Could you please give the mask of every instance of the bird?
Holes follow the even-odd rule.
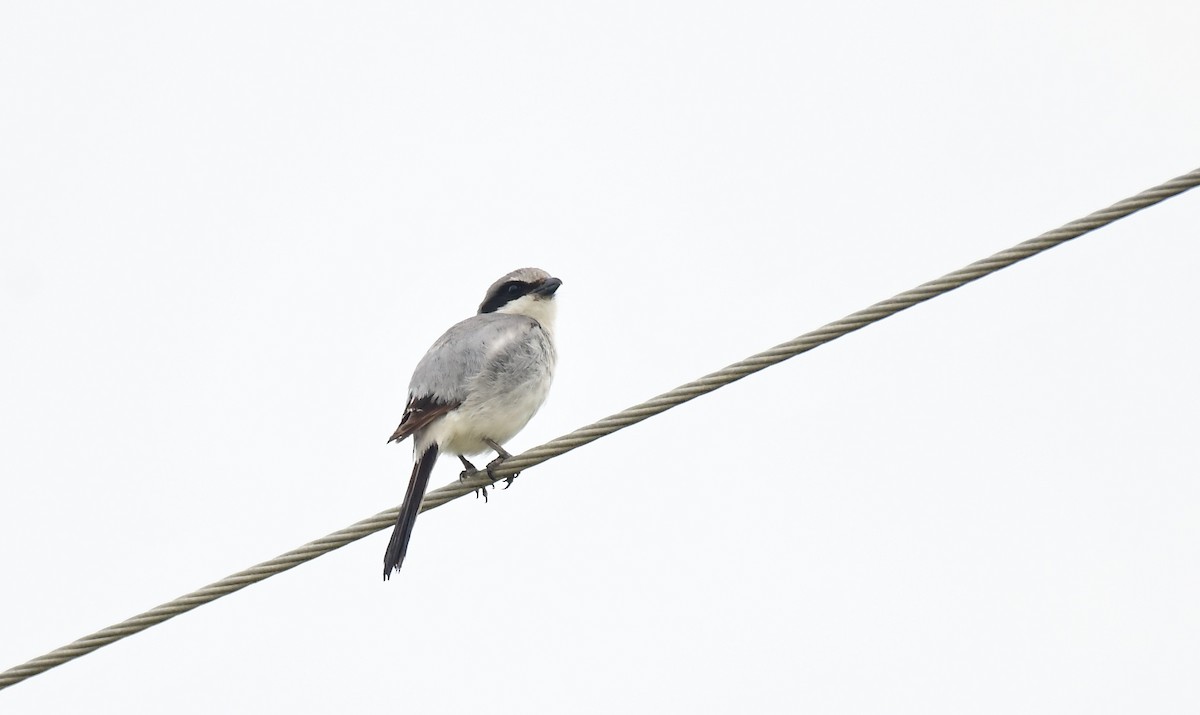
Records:
[[[458,455],[469,477],[478,471],[466,457],[492,450],[498,455],[485,469],[490,477],[497,466],[511,456],[502,446],[524,428],[545,401],[552,383],[557,356],[553,336],[557,306],[555,296],[563,281],[538,268],[528,267],[509,272],[490,285],[475,315],[453,325],[433,344],[415,368],[410,381],[406,406],[400,423],[387,443],[413,437],[413,468],[403,502],[384,556],[384,581],[403,564],[414,524],[435,463],[441,453]]]

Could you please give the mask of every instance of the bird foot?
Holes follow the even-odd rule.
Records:
[[[512,456],[506,453],[499,456],[487,464],[486,468],[486,472],[489,478],[494,483],[500,480],[494,474],[495,469],[499,467],[506,460]],[[509,488],[515,478],[520,475],[517,473],[503,478],[505,482],[505,489]]]
[[[494,476],[494,470],[500,466],[504,461],[512,457],[501,445],[494,441],[489,439],[484,439],[485,443],[499,455],[487,465],[486,470],[490,479],[494,483],[499,480]],[[505,489],[509,488],[515,479],[519,474],[519,472],[504,478],[505,482]]]
[[[469,461],[464,457],[460,455],[459,458],[465,468],[459,475],[460,482],[471,479],[479,475],[480,471]],[[488,498],[486,487],[481,487],[474,491],[477,500],[481,495],[487,504]],[[489,464],[485,472],[494,484],[495,480],[491,474],[491,465]]]
[[[482,473],[486,475],[493,484],[501,480],[493,474],[501,464],[512,456],[503,447],[491,440],[485,440],[488,445],[499,455],[485,466],[485,470],[479,470],[468,460],[463,456],[458,456],[464,467],[459,476],[460,482],[475,478]],[[487,485],[476,490],[476,498],[483,497],[486,503],[488,499]],[[506,489],[510,487],[518,473],[503,478]]]

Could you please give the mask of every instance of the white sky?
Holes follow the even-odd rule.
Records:
[[[400,502],[410,467],[410,447],[384,444],[400,417],[410,369],[444,328],[473,312],[489,282],[514,267],[537,264],[560,276],[559,374],[547,406],[509,446],[518,452],[1200,165],[1200,4],[1150,3],[434,3],[4,3],[0,8],[0,413],[1,669],[11,666]],[[384,532],[0,693],[3,712],[461,712],[1186,713],[1200,705],[1200,347],[1196,341],[1199,193],[1192,193],[532,470],[486,505],[467,497],[421,517],[401,577],[380,582]],[[434,473],[435,487],[457,476],[450,459]]]

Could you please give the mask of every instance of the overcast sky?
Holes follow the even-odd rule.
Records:
[[[557,379],[546,406],[509,447],[518,452],[1200,166],[1200,4],[1186,2],[824,3],[271,3],[7,2],[0,6],[0,572],[0,669],[14,665],[400,502],[410,468],[410,447],[384,444],[401,417],[410,370],[445,327],[473,313],[490,281],[517,266],[539,265],[561,278]],[[1200,704],[1200,346],[1197,342],[1200,193],[1190,193],[531,470],[487,503],[466,497],[420,517],[402,574],[382,583],[383,532],[1,692],[3,713],[413,712],[1194,713]],[[432,486],[456,479],[455,462],[443,461]]]

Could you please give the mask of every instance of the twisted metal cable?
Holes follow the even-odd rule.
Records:
[[[902,293],[698,379],[506,460],[494,473],[497,478],[510,476],[716,389],[1006,267],[1200,185],[1200,168],[1094,213]],[[279,556],[242,571],[0,673],[0,690],[195,608],[342,547],[394,524],[399,507],[386,510]],[[426,495],[420,508],[423,513],[492,482],[484,476],[449,484]]]

